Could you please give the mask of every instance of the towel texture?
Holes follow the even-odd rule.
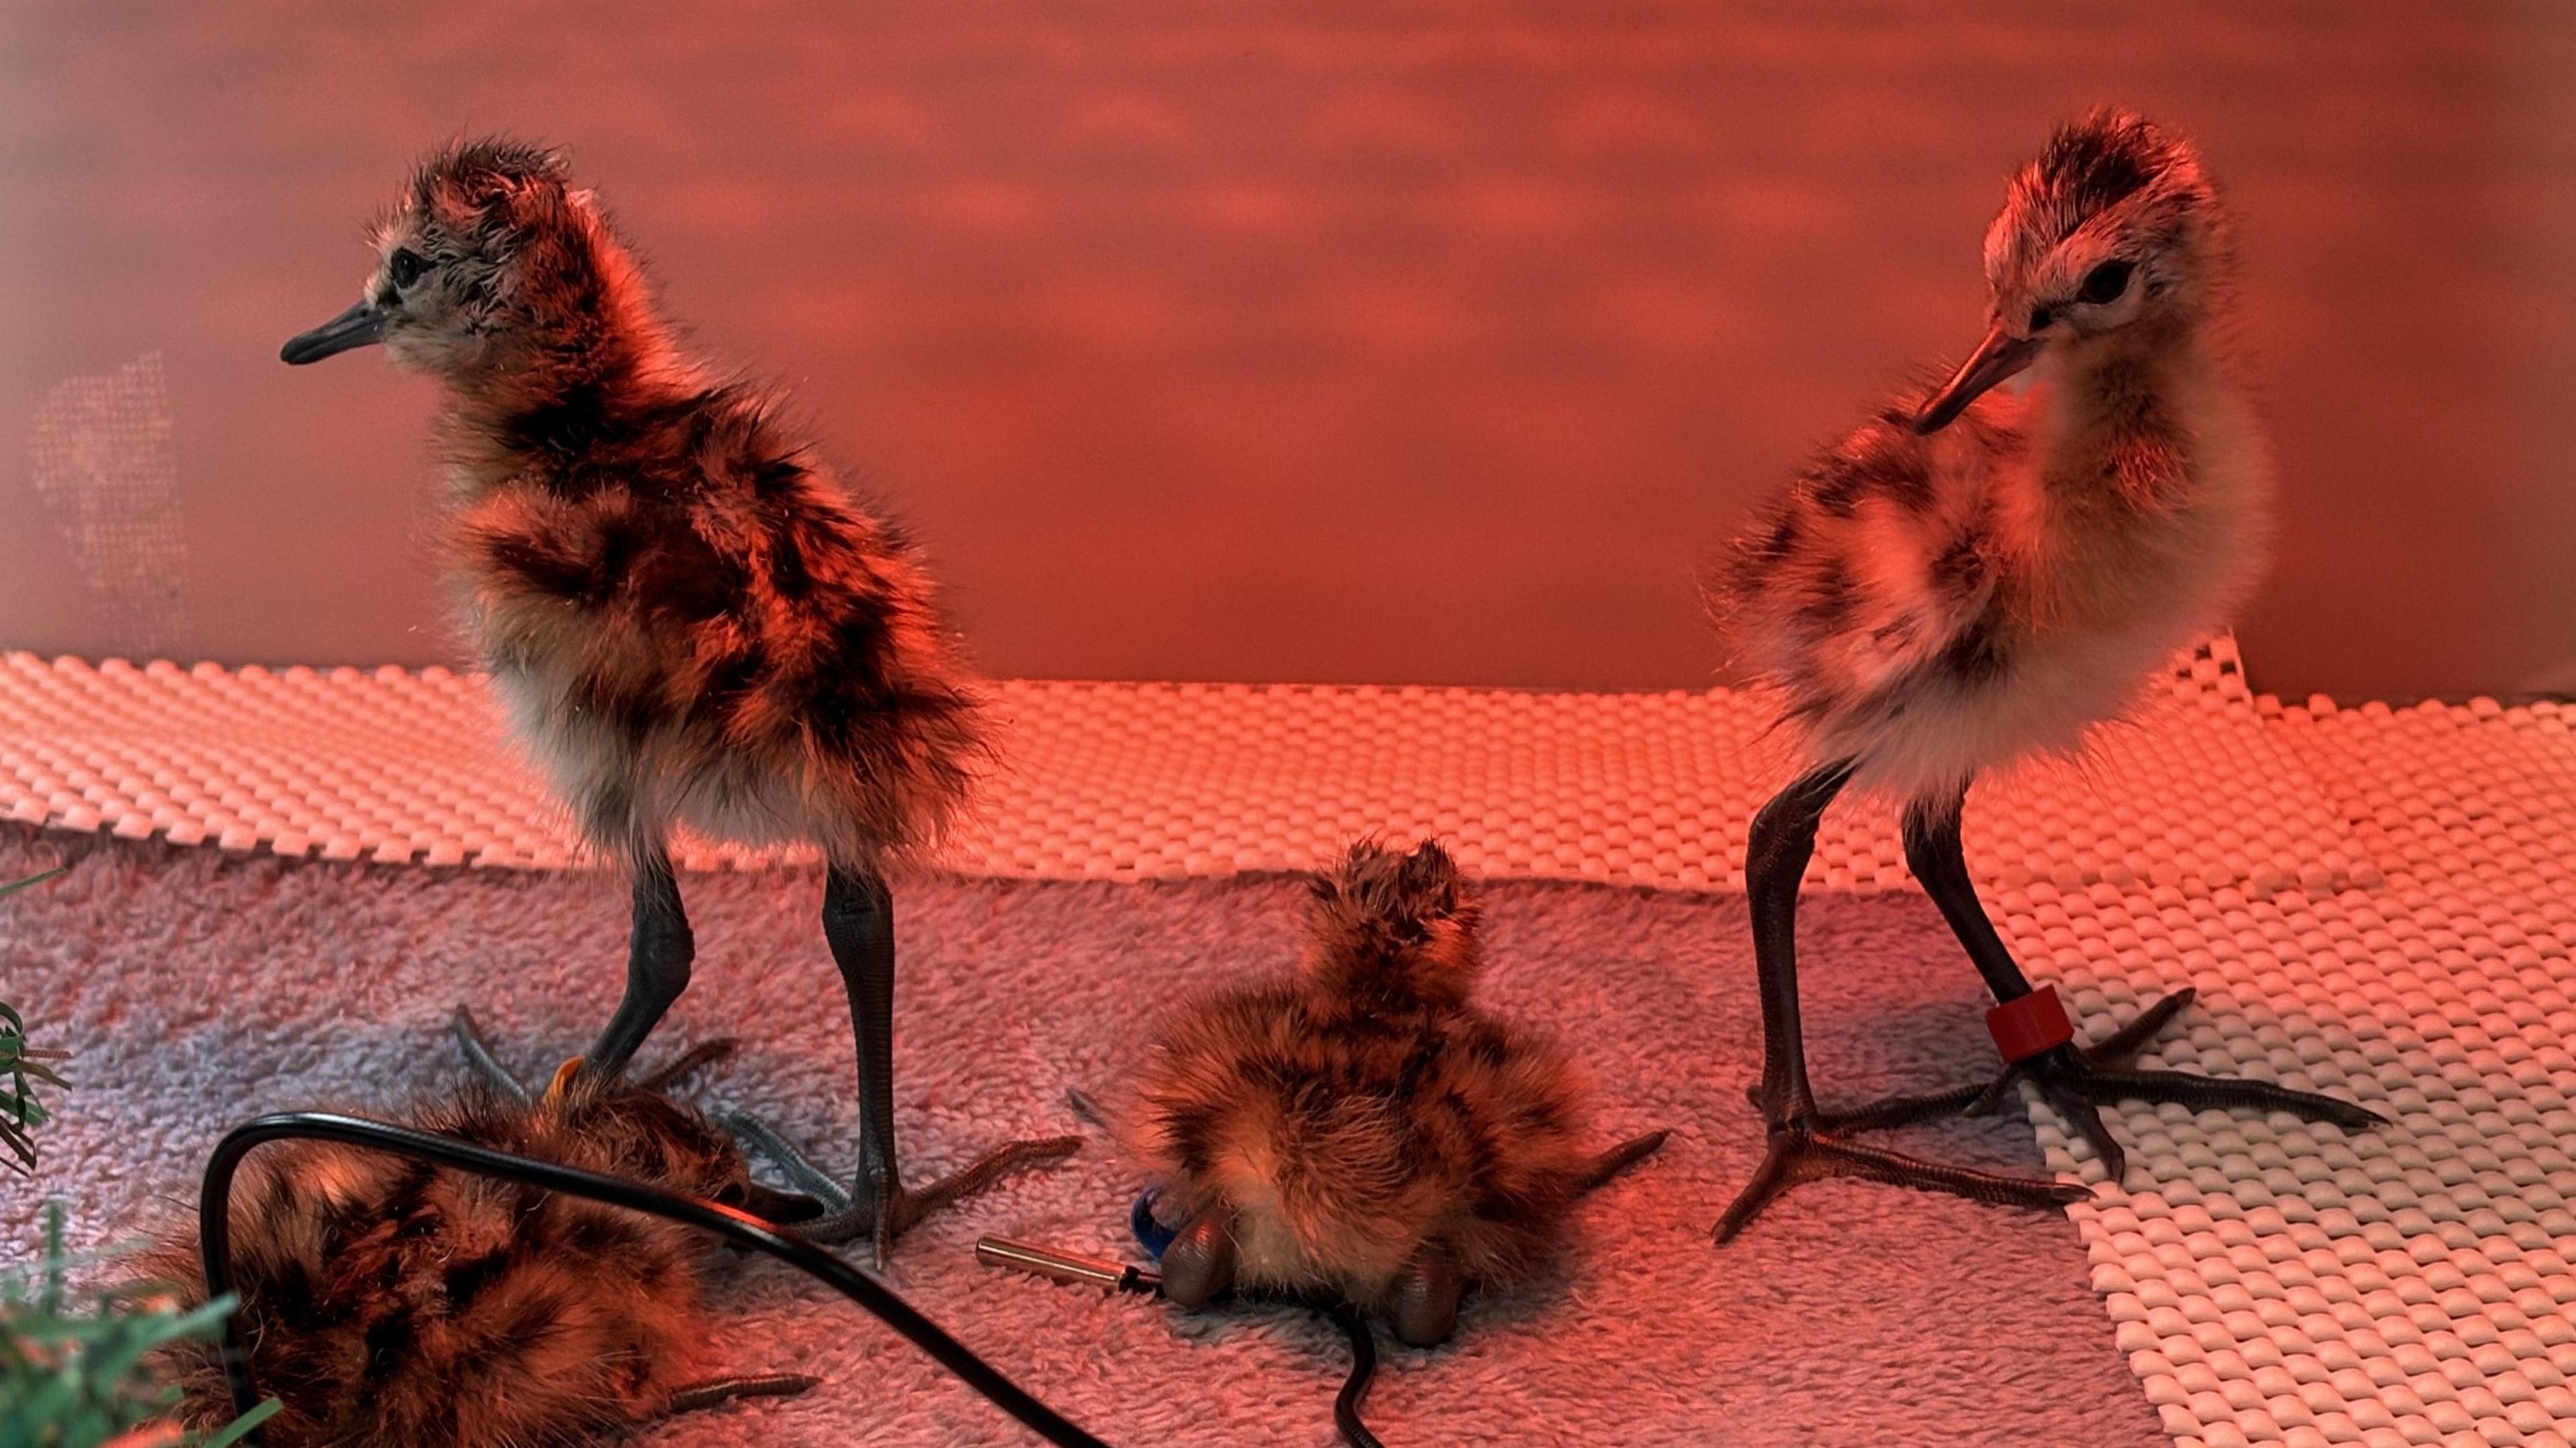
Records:
[[[1761,1131],[1741,1092],[1758,1067],[1759,1035],[1741,897],[1498,881],[1484,887],[1491,965],[1481,1000],[1558,1033],[1590,1071],[1603,1141],[1660,1125],[1677,1131],[1665,1152],[1585,1205],[1566,1274],[1509,1298],[1472,1299],[1454,1344],[1431,1354],[1389,1350],[1367,1414],[1389,1444],[2079,1444],[2118,1448],[2166,1442],[2090,1289],[2080,1240],[2068,1221],[1845,1181],[1802,1188],[1724,1250],[1706,1230],[1758,1158]],[[539,1079],[604,1021],[623,975],[624,891],[607,876],[286,861],[9,828],[0,828],[0,879],[65,859],[68,877],[0,904],[0,995],[24,1009],[39,1040],[76,1053],[35,1183],[0,1177],[0,1266],[27,1260],[44,1196],[66,1199],[81,1244],[107,1244],[185,1221],[204,1152],[225,1126],[262,1110],[319,1105],[374,1111],[457,1078],[443,1023],[456,1002],[471,1003],[521,1075]],[[898,886],[898,1104],[908,1172],[922,1177],[1005,1135],[1077,1130],[1063,1092],[1114,1083],[1176,993],[1290,964],[1302,886],[1275,876],[1154,885],[917,879]],[[968,1248],[989,1230],[1080,1250],[1123,1254],[1136,1171],[1097,1136],[1081,1155],[929,1220],[898,1247],[897,1288],[1029,1388],[1115,1444],[1325,1445],[1345,1351],[1331,1329],[1298,1315],[1242,1309],[1195,1314],[977,1267]],[[645,1053],[645,1065],[714,1035],[740,1036],[743,1050],[687,1091],[701,1103],[758,1111],[840,1171],[855,1122],[848,1016],[817,926],[818,878],[791,870],[683,877],[701,951],[693,987]],[[1019,1445],[1027,1435],[850,1305],[762,1261],[717,1268],[718,1356],[729,1370],[815,1372],[824,1384],[802,1399],[741,1405],[669,1423],[653,1445]],[[1828,1101],[1957,1083],[1989,1068],[1976,978],[1921,898],[1818,894],[1806,902],[1806,996],[1815,1075]],[[2028,1121],[2014,1113],[1905,1132],[1913,1150],[2016,1170],[2040,1168]]]

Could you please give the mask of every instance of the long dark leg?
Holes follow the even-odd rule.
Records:
[[[1941,799],[1913,801],[1904,815],[1902,834],[1909,865],[1979,969],[1998,1003],[2029,994],[2030,988],[1993,929],[1977,899],[1958,846],[1962,791]],[[1988,1083],[1974,1083],[1937,1094],[1896,1097],[1850,1111],[1825,1114],[1826,1129],[1839,1131],[1891,1128],[1972,1109],[1991,1091]]]
[[[900,1192],[893,1114],[892,1045],[895,942],[891,892],[881,878],[833,869],[827,873],[822,918],[824,932],[845,984],[854,1030],[860,1111],[861,1157],[854,1189],[855,1203],[872,1214],[871,1228],[880,1265],[894,1233],[892,1217]]]
[[[834,867],[827,874],[822,917],[825,935],[847,989],[855,1036],[860,1105],[861,1161],[848,1207],[798,1227],[805,1235],[828,1242],[867,1235],[880,1268],[886,1260],[893,1238],[925,1215],[985,1187],[1025,1165],[1068,1155],[1080,1146],[1080,1138],[1069,1136],[1011,1142],[992,1150],[948,1178],[918,1191],[906,1190],[900,1177],[893,1117],[892,1048],[895,947],[891,892],[877,875]],[[792,1158],[771,1133],[751,1138],[762,1154]]]
[[[1815,769],[1788,787],[1759,813],[1751,831],[1747,863],[1748,889],[1765,1034],[1764,1070],[1752,1097],[1765,1114],[1768,1138],[1764,1159],[1714,1229],[1718,1241],[1731,1239],[1785,1188],[1816,1177],[1842,1175],[1958,1194],[1987,1202],[2041,1206],[2061,1204],[2087,1195],[2082,1188],[1936,1164],[1840,1140],[1825,1133],[1814,1102],[1803,1051],[1795,961],[1795,915],[1800,884],[1824,810],[1848,781],[1853,770],[1848,762]]]
[[[1805,1061],[1796,969],[1795,921],[1802,878],[1825,810],[1851,778],[1851,763],[1822,766],[1797,780],[1765,806],[1752,823],[1748,845],[1747,882],[1764,1032],[1764,1065],[1755,1098],[1773,1120],[1813,1115],[1814,1105]]]
[[[584,1059],[586,1070],[612,1078],[620,1076],[636,1051],[685,990],[690,978],[695,945],[668,855],[657,849],[638,865],[634,875],[628,982],[616,1012]]]
[[[2031,986],[1992,925],[1978,897],[1964,857],[1961,833],[1964,792],[1912,803],[1906,811],[1901,831],[1909,867],[1944,917],[1999,1004],[2031,994]]]
[[[656,848],[636,867],[632,880],[632,920],[627,984],[616,1011],[588,1053],[576,1061],[582,1070],[597,1077],[615,1080],[690,982],[694,942],[668,855]],[[535,1096],[500,1064],[468,1011],[460,1006],[450,1025],[469,1071],[520,1104],[531,1104]],[[643,1085],[653,1090],[727,1052],[731,1043],[711,1041]]]
[[[2046,1100],[2090,1144],[2113,1182],[2123,1175],[2126,1156],[2101,1119],[2097,1104],[2126,1099],[2179,1102],[2195,1109],[2245,1107],[2282,1110],[2355,1129],[2384,1121],[2374,1112],[2330,1097],[2256,1081],[2202,1077],[2180,1072],[2125,1070],[2127,1061],[2188,1005],[2194,992],[2187,988],[2168,995],[2101,1044],[2085,1051],[2069,1043],[2010,1067],[1990,1085],[1883,1104],[1851,1118],[1872,1125],[1894,1124],[1942,1108],[1991,1108],[2018,1079],[2033,1080]],[[1949,924],[1999,1004],[2030,995],[2032,987],[1992,925],[1978,897],[1964,857],[1961,836],[1963,793],[1914,803],[1906,813],[1903,832],[1908,864]]]

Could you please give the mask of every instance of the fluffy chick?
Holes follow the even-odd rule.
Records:
[[[2034,988],[1984,910],[1963,852],[1962,813],[1973,781],[2029,755],[2078,750],[2089,728],[2123,714],[2158,667],[2218,625],[2256,580],[2269,528],[2270,459],[2224,343],[2232,298],[2232,228],[2218,191],[2189,139],[2125,110],[2105,108],[2061,129],[2013,177],[1985,240],[1987,335],[1947,382],[1887,405],[1819,457],[1755,519],[1709,590],[1719,625],[1806,736],[1808,768],[1755,816],[1745,866],[1765,1029],[1765,1069],[1755,1093],[1770,1139],[1763,1162],[1716,1227],[1724,1241],[1791,1184],[1837,1174],[2044,1208],[2085,1198],[2084,1186],[1926,1162],[1847,1139],[1850,1133],[2001,1099],[2003,1087],[2028,1078],[2117,1181],[2126,1161],[2097,1107],[2119,1099],[2284,1111],[2357,1129],[2380,1118],[2355,1104],[2261,1082],[2131,1069],[2131,1060],[2193,997],[2179,990],[2094,1048],[2079,1047],[2053,987]],[[1989,1025],[2011,1056],[1998,1082],[1842,1112],[1819,1111],[1807,1072],[1797,994],[1795,910],[1822,813],[1849,786],[1901,800],[1905,856],[1997,1000]],[[2031,385],[2017,397],[1995,389],[2025,372]]]
[[[1955,800],[1976,777],[2028,754],[2077,751],[2088,727],[2121,714],[2177,650],[2207,638],[2253,588],[2271,531],[2272,462],[2224,341],[2235,260],[2229,215],[2190,141],[2126,111],[2105,109],[2063,129],[2014,178],[1984,245],[1991,294],[1989,335],[1946,384],[1907,392],[1820,454],[1757,515],[1708,585],[1712,615],[1742,664],[1779,689],[1787,716],[1804,727],[1813,764],[1848,765],[1854,784],[1908,800]],[[2032,383],[2021,397],[1991,390],[2024,372]]]
[[[930,580],[906,538],[837,481],[768,389],[715,375],[681,349],[657,311],[633,249],[553,150],[490,138],[444,149],[419,164],[400,202],[374,227],[378,264],[357,307],[288,347],[289,360],[308,361],[365,341],[379,341],[395,364],[445,384],[441,430],[452,500],[444,540],[471,637],[522,730],[594,843],[635,867],[656,863],[673,824],[686,822],[724,839],[812,839],[836,865],[867,869],[938,831],[968,784],[977,743],[974,688],[940,621]]]
[[[825,857],[822,927],[850,1000],[859,1059],[861,1159],[849,1208],[799,1226],[818,1240],[868,1237],[881,1263],[894,1236],[922,1214],[1016,1166],[1072,1150],[1069,1137],[1008,1144],[922,1191],[907,1190],[896,1161],[891,1050],[895,925],[886,869],[928,845],[958,808],[984,756],[977,686],[939,615],[931,579],[908,539],[843,485],[769,389],[715,375],[681,348],[655,306],[633,248],[556,151],[493,137],[448,147],[423,160],[373,234],[376,261],[356,305],[286,344],[283,360],[300,365],[379,342],[395,364],[439,381],[451,496],[441,532],[471,639],[516,727],[595,847],[628,867],[633,897],[626,992],[584,1059],[590,1072],[615,1078],[690,983],[695,944],[668,848],[677,827],[748,842],[811,841]]]
[[[1474,1009],[1468,996],[1482,965],[1477,910],[1448,854],[1431,842],[1404,855],[1364,841],[1312,886],[1303,964],[1296,977],[1225,991],[1184,1010],[1168,1025],[1139,1083],[1131,1143],[1161,1185],[1164,1214],[1185,1225],[1165,1256],[1166,1294],[1186,1306],[1208,1301],[1237,1286],[1273,1295],[1335,1299],[1391,1315],[1399,1338],[1424,1347],[1447,1339],[1464,1285],[1505,1286],[1531,1278],[1560,1246],[1569,1206],[1593,1186],[1661,1144],[1660,1132],[1597,1159],[1584,1145],[1584,1087],[1570,1059],[1552,1043]]]
[[[800,1390],[803,1380],[780,1378],[704,1382],[703,1233],[654,1217],[378,1151],[299,1140],[266,1147],[246,1162],[232,1205],[235,1280],[257,1388],[284,1406],[260,1431],[270,1448],[546,1448],[596,1442],[671,1413],[737,1395]],[[584,1082],[542,1104],[520,1105],[479,1087],[411,1114],[408,1124],[434,1134],[739,1205],[754,1193],[739,1149],[696,1111],[649,1091]],[[171,1363],[189,1425],[209,1429],[233,1416],[225,1375],[211,1347],[191,1343]],[[138,1263],[144,1281],[175,1286],[191,1303],[205,1296],[194,1232],[169,1237]]]

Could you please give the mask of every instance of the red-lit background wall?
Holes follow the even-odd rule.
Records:
[[[1713,662],[1688,575],[1757,494],[1909,365],[1972,341],[1981,302],[1976,246],[2005,170],[2061,115],[2124,98],[2198,132],[2245,213],[2251,341],[2287,476],[2282,566],[2243,631],[2265,687],[2400,696],[2576,684],[2576,10],[2547,5],[1729,6],[1675,3],[1004,3],[198,4],[51,0],[8,7],[0,137],[0,433],[21,434],[58,383],[161,352],[187,561],[183,653],[235,661],[428,662],[453,657],[426,560],[428,392],[365,356],[294,372],[273,361],[277,342],[345,305],[364,269],[358,226],[418,147],[463,129],[513,128],[567,143],[658,261],[669,299],[714,352],[779,374],[927,535],[984,664],[1007,674],[1653,686],[1701,684]],[[101,653],[132,647],[98,611],[54,508],[13,468],[0,475],[0,645]]]

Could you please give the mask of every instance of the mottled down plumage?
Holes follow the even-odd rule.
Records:
[[[1225,990],[1181,1009],[1165,1028],[1139,1082],[1131,1142],[1159,1184],[1171,1220],[1231,1216],[1235,1283],[1258,1291],[1337,1297],[1369,1310],[1386,1306],[1402,1272],[1429,1247],[1448,1257],[1465,1281],[1497,1287],[1528,1279],[1558,1245],[1569,1206],[1596,1181],[1598,1164],[1584,1143],[1584,1089],[1570,1059],[1551,1042],[1473,1009],[1467,996],[1481,965],[1477,910],[1449,857],[1433,843],[1405,855],[1363,842],[1313,885],[1304,962],[1296,977]]]
[[[422,162],[374,236],[376,263],[355,306],[284,343],[280,360],[299,366],[378,342],[397,365],[437,378],[446,397],[440,423],[452,494],[440,528],[470,637],[526,744],[592,845],[625,867],[633,897],[625,990],[581,1068],[614,1079],[689,986],[696,945],[669,847],[676,830],[745,843],[813,843],[825,858],[822,929],[850,1002],[859,1064],[861,1164],[841,1207],[780,1203],[818,1241],[869,1235],[878,1261],[919,1216],[1016,1168],[1072,1151],[1073,1137],[1009,1143],[919,1190],[901,1180],[892,1123],[893,868],[933,844],[967,794],[984,756],[979,691],[938,616],[929,577],[906,539],[839,484],[764,389],[714,377],[682,351],[657,313],[631,249],[553,151],[503,138],[450,145]]]
[[[970,781],[978,748],[975,689],[941,623],[928,577],[903,534],[859,504],[759,386],[714,377],[680,350],[655,312],[643,274],[593,195],[575,187],[555,153],[515,142],[486,141],[454,146],[422,163],[400,205],[377,228],[384,344],[395,361],[448,383],[441,429],[453,492],[446,546],[473,640],[527,740],[596,845],[632,860],[652,853],[675,821],[730,839],[813,839],[836,863],[868,869],[937,835]]]
[[[2216,193],[2188,143],[2126,112],[2107,111],[2065,128],[2015,176],[1986,244],[1996,337],[2036,350],[2025,393],[1985,392],[1950,426],[1926,435],[1919,426],[1934,387],[1928,379],[1817,456],[1751,524],[1708,579],[1708,602],[1741,667],[1784,693],[1786,714],[1808,730],[1814,762],[1854,761],[1856,783],[1907,798],[1955,797],[1978,772],[2030,753],[2072,750],[2089,724],[2121,714],[2156,667],[2219,627],[2256,580],[2267,536],[2271,467],[2255,422],[2210,331],[2231,270],[2228,231]]]
[[[267,1146],[248,1159],[234,1191],[233,1267],[257,1390],[285,1406],[260,1432],[271,1448],[565,1448],[599,1441],[672,1410],[675,1394],[703,1375],[707,1331],[699,1265],[714,1243],[700,1232],[652,1217],[372,1150],[300,1140]],[[520,1105],[478,1088],[411,1113],[409,1124],[438,1135],[719,1200],[742,1201],[750,1182],[739,1150],[697,1112],[654,1093],[588,1083],[550,1104]],[[203,1429],[233,1416],[223,1374],[210,1347],[185,1345],[170,1363],[184,1391],[183,1418]],[[175,1285],[190,1302],[204,1297],[194,1231],[171,1237],[137,1263],[141,1281]]]
[[[1861,1141],[1864,1133],[1986,1104],[2028,1082],[2116,1182],[2127,1159],[2097,1108],[2120,1099],[2276,1110],[2359,1129],[2380,1119],[2354,1103],[2267,1082],[2134,1068],[2133,1059],[2193,998],[2184,988],[2084,1047],[2053,987],[2033,985],[1981,902],[1962,839],[1969,790],[1979,775],[2035,752],[2073,750],[2091,725],[2121,714],[2158,667],[2207,634],[2250,586],[2262,557],[2271,477],[2265,448],[2219,344],[2230,265],[2228,220],[2190,144],[2130,112],[2109,107],[2062,128],[2015,175],[1986,237],[1987,333],[1943,383],[1878,414],[1818,458],[1755,522],[1711,582],[1712,609],[1751,670],[1781,692],[1785,716],[1808,729],[1806,766],[1752,818],[1744,869],[1766,1047],[1753,1100],[1765,1120],[1765,1153],[1714,1229],[1727,1242],[1795,1184],[1839,1175],[2042,1209],[2086,1199],[2086,1186],[1919,1159]],[[1952,1091],[1823,1112],[1810,1079],[1797,1000],[1797,903],[1826,810],[1852,785],[1899,797],[1904,857],[1997,1002],[1987,1025],[2005,1059],[1999,1077]],[[1993,389],[2026,372],[2031,385],[2017,397]]]

